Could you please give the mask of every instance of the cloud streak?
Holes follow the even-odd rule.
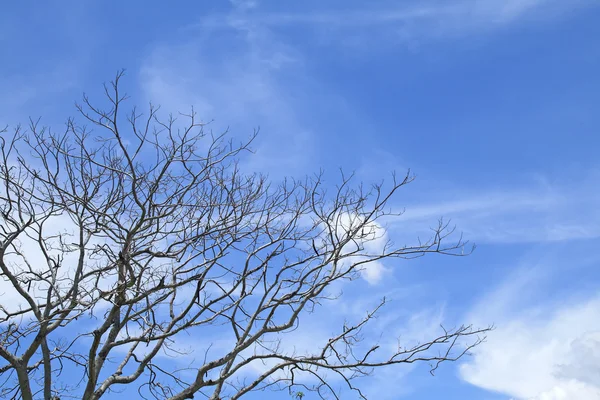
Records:
[[[600,236],[600,213],[597,208],[600,197],[598,187],[599,177],[597,172],[590,171],[577,175],[582,177],[575,181],[541,182],[532,182],[525,187],[508,186],[502,189],[461,190],[453,189],[449,191],[441,189],[438,193],[425,194],[423,198],[435,197],[440,200],[436,202],[407,204],[403,217],[389,227],[394,232],[399,233],[410,227],[409,231],[414,232],[442,217],[451,220],[468,239],[481,243],[534,243],[592,239]]]
[[[170,111],[187,111],[193,105],[199,117],[208,122],[213,121],[206,129],[222,130],[231,129],[233,136],[244,137],[252,133],[253,128],[260,128],[261,133],[253,146],[257,154],[249,158],[244,169],[270,173],[273,177],[278,177],[295,172],[306,165],[314,155],[315,149],[312,127],[303,120],[302,111],[320,100],[309,103],[307,93],[316,86],[303,70],[302,55],[265,29],[228,23],[222,27],[228,32],[209,30],[195,33],[181,41],[161,44],[155,47],[145,60],[139,73],[144,95],[149,100],[154,99]],[[283,147],[294,151],[281,151]]]
[[[278,11],[264,11],[259,2],[252,2],[252,6],[248,6],[246,2],[234,2],[234,12],[227,14],[207,16],[198,26],[205,28],[217,29],[227,26],[258,26],[274,28],[289,27],[293,26],[298,27],[323,29],[330,35],[339,30],[370,28],[384,28],[389,35],[389,27],[398,28],[394,31],[397,38],[406,39],[443,38],[493,30],[527,19],[542,20],[563,15],[568,11],[592,4],[589,0],[578,0],[567,2],[556,0],[456,0],[448,1],[427,0],[423,1],[381,1],[369,3],[369,8],[360,2],[345,2],[344,7],[332,8],[325,8],[321,5],[315,5],[310,11],[300,10],[296,12]]]

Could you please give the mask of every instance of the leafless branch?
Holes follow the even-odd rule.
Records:
[[[86,125],[70,118],[62,131],[54,131],[33,120],[27,126],[1,130],[0,139],[0,310],[0,398],[44,399],[67,398],[97,399],[126,385],[136,385],[142,398],[187,399],[197,394],[212,399],[238,399],[250,391],[299,387],[314,391],[320,396],[338,398],[336,388],[325,376],[332,373],[364,399],[354,380],[386,365],[429,362],[433,371],[444,361],[455,361],[484,340],[486,331],[468,326],[442,330],[442,335],[417,345],[388,352],[374,344],[365,346],[361,332],[385,304],[385,300],[365,317],[343,327],[322,347],[307,355],[284,350],[274,336],[295,329],[301,316],[331,299],[326,289],[338,281],[355,279],[368,264],[380,260],[415,258],[431,253],[463,256],[472,250],[459,238],[453,241],[453,229],[444,221],[434,228],[431,237],[400,247],[389,241],[375,250],[366,244],[382,239],[382,219],[402,217],[389,210],[394,195],[414,178],[409,174],[367,188],[353,185],[353,177],[342,175],[340,183],[329,193],[321,175],[275,183],[258,174],[243,174],[237,162],[253,141],[255,134],[239,144],[227,139],[226,134],[215,134],[192,113],[163,119],[152,105],[144,115],[135,109],[126,114],[123,107],[128,97],[120,91],[121,72],[105,89],[108,107],[103,110],[86,96],[77,108]],[[177,357],[187,354],[180,344],[185,335],[228,336],[231,345],[218,357],[191,361],[188,366],[160,360],[169,355]],[[263,373],[251,376],[245,372],[249,364],[263,363]],[[311,375],[313,384],[298,380],[299,375]]]

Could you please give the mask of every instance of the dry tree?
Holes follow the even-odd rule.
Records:
[[[312,390],[321,398],[339,398],[339,383],[364,399],[355,379],[386,365],[429,362],[434,370],[443,361],[456,360],[484,339],[486,330],[464,326],[442,331],[438,337],[387,353],[373,343],[364,343],[361,332],[385,303],[385,299],[370,312],[342,326],[324,344],[304,353],[283,349],[278,338],[296,327],[304,314],[333,299],[329,289],[335,283],[356,278],[371,262],[395,258],[414,258],[430,253],[462,255],[466,243],[448,237],[453,231],[441,222],[429,239],[400,247],[389,241],[375,250],[367,243],[381,239],[382,219],[399,217],[390,210],[390,198],[412,179],[410,175],[366,188],[342,175],[338,186],[326,188],[321,175],[273,183],[261,174],[243,174],[238,161],[255,137],[237,145],[224,134],[215,135],[191,114],[162,119],[152,105],[144,115],[136,110],[122,111],[126,96],[119,91],[120,74],[105,89],[108,109],[97,108],[86,96],[77,108],[84,125],[70,119],[59,133],[32,121],[28,126],[2,130],[0,140],[0,398],[45,399],[67,398],[96,399],[131,386],[141,398],[186,399],[198,396],[213,399],[237,399],[255,390],[286,389],[300,397]],[[225,344],[215,358],[207,351],[183,366],[167,357],[183,357],[185,350],[179,340],[192,337],[207,350],[216,337]],[[259,363],[261,370],[249,372],[249,366]]]

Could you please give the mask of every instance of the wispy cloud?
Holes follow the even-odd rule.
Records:
[[[268,2],[235,0],[228,11],[199,16],[199,22],[185,27],[172,40],[155,44],[140,68],[141,83],[147,98],[160,103],[171,111],[186,110],[193,104],[202,119],[215,121],[210,127],[219,130],[228,126],[239,133],[260,125],[261,134],[255,147],[258,154],[250,159],[250,168],[278,175],[306,172],[323,152],[316,129],[328,117],[319,111],[337,103],[344,109],[344,101],[311,76],[310,68],[316,63],[293,38],[300,31],[305,39],[304,43],[336,45],[336,49],[343,48],[345,43],[369,44],[364,48],[382,45],[413,44],[432,38],[445,38],[486,31],[511,24],[529,17],[540,18],[590,3],[585,0],[566,2],[555,0],[501,0],[480,1],[474,0],[380,1],[369,3],[353,2],[317,4],[313,7],[297,6],[295,12],[282,11]],[[384,35],[386,40],[374,40],[373,32]],[[346,116],[358,110],[344,110]],[[300,29],[290,34],[288,27]],[[282,146],[293,151],[281,152]],[[315,40],[314,33],[322,40]]]
[[[388,39],[420,40],[427,38],[439,38],[488,31],[527,19],[542,20],[562,15],[569,10],[588,5],[594,2],[586,0],[577,0],[568,2],[557,0],[456,0],[442,1],[436,0],[414,1],[383,1],[369,2],[368,8],[361,2],[344,2],[343,8],[330,5],[317,4],[308,11],[302,9],[295,12],[281,11],[265,11],[259,2],[253,1],[249,7],[247,2],[235,2],[234,12],[228,14],[208,16],[201,21],[200,26],[214,28],[221,28],[228,25],[247,26],[279,27],[300,26],[321,29],[328,35],[334,34],[336,30],[371,28],[383,28],[388,34]]]
[[[566,292],[550,287],[548,283],[565,273],[579,273],[577,269],[562,267],[557,271],[551,260],[547,258],[534,266],[526,263],[486,296],[474,308],[469,318],[473,322],[494,320],[498,328],[489,334],[487,342],[474,350],[474,357],[461,366],[460,372],[463,379],[477,386],[509,395],[517,399],[546,400],[575,399],[600,399],[600,381],[598,377],[598,366],[600,362],[600,297],[570,290]],[[581,260],[569,254],[570,266],[580,264]],[[554,277],[549,277],[549,270],[554,270]],[[553,293],[552,299],[547,299],[548,292]]]
[[[4,56],[3,70],[0,76],[0,125],[26,123],[29,116],[35,118],[44,117],[43,123],[61,124],[72,110],[60,109],[61,105],[71,105],[75,96],[79,96],[83,88],[78,88],[88,71],[85,67],[91,54],[96,52],[94,30],[91,24],[85,25],[87,29],[81,29],[80,25],[88,16],[88,5],[78,2],[63,2],[52,5],[41,3],[32,8],[20,12],[18,8],[6,7],[0,17],[0,43]]]
[[[191,39],[156,46],[144,62],[140,72],[142,87],[147,98],[163,105],[166,110],[186,112],[193,105],[199,117],[207,121],[215,120],[208,128],[218,130],[230,128],[233,134],[241,137],[248,136],[254,128],[261,128],[259,139],[254,145],[257,155],[252,157],[247,168],[278,175],[294,172],[309,162],[315,149],[311,129],[304,121],[301,114],[306,108],[305,90],[313,84],[303,71],[302,58],[292,47],[280,41],[266,30],[228,24],[226,34],[209,30],[195,33]],[[291,151],[281,152],[281,145]]]
[[[7,124],[14,126],[20,123],[25,124],[29,117],[36,119],[43,115],[44,122],[59,123],[68,115],[57,115],[56,101],[49,101],[50,98],[62,98],[76,87],[80,75],[73,66],[59,64],[50,67],[42,72],[24,75],[18,74],[0,77],[0,86],[4,89],[0,97],[0,108],[2,112],[0,116],[0,125]]]
[[[453,224],[471,240],[481,243],[491,242],[507,243],[555,242],[600,237],[600,213],[597,208],[600,197],[598,186],[600,178],[595,171],[580,173],[578,180],[552,182],[532,182],[525,186],[507,186],[502,189],[494,188],[476,190],[472,188],[461,190],[457,189],[447,190],[442,189],[437,193],[424,193],[423,198],[438,198],[437,202],[431,202],[408,204],[403,216],[390,226],[391,230],[399,234],[407,229],[412,232],[421,229],[439,218],[451,219]]]

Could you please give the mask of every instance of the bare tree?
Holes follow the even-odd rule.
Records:
[[[323,345],[306,354],[282,348],[278,338],[297,327],[301,316],[335,297],[329,289],[336,282],[355,279],[370,262],[394,258],[415,258],[430,253],[464,255],[463,240],[446,242],[452,231],[441,222],[429,239],[409,246],[396,246],[389,240],[375,252],[368,243],[382,239],[383,219],[400,216],[389,211],[390,198],[413,178],[408,174],[385,185],[353,186],[348,176],[327,193],[321,175],[271,184],[263,175],[241,173],[238,161],[255,136],[237,146],[223,134],[213,135],[193,114],[161,119],[152,105],[144,116],[134,108],[125,115],[118,77],[105,87],[108,109],[97,108],[86,96],[77,108],[84,125],[69,119],[63,132],[53,131],[32,120],[28,127],[2,130],[0,174],[0,347],[0,398],[45,399],[71,398],[96,399],[134,385],[142,398],[189,399],[196,395],[212,399],[237,399],[251,392],[267,389],[286,389],[302,398],[304,391],[314,391],[322,398],[339,398],[339,386],[347,386],[364,399],[354,380],[382,366],[428,361],[434,370],[443,361],[456,360],[481,341],[486,330],[463,326],[445,331],[428,341],[389,352],[363,340],[361,333],[383,304],[343,326]],[[224,343],[218,356],[210,358],[210,352],[185,364],[169,361],[193,350],[180,344],[192,336],[209,348],[217,336]],[[248,372],[251,364],[261,365],[260,372]]]

